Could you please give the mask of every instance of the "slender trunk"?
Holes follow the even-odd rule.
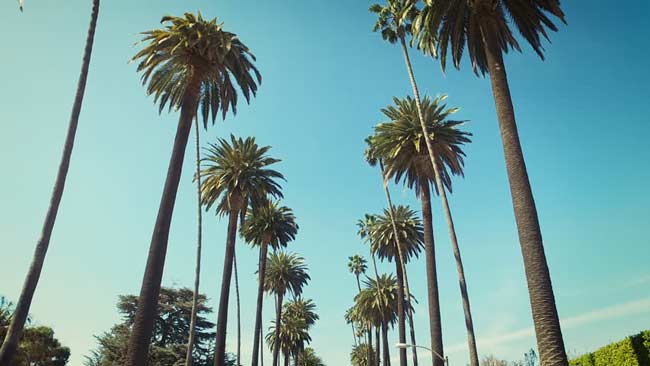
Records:
[[[37,243],[31,265],[28,271],[13,315],[0,351],[0,365],[9,366],[14,356],[18,346],[40,276],[58,211],[63,194],[68,171],[85,90],[99,10],[100,0],[93,0],[90,24],[88,30],[82,61],[81,69],[74,101],[63,150],[61,161],[58,169],[52,195],[40,237]]]
[[[186,353],[186,359],[185,366],[193,366],[193,349],[195,338],[195,331],[198,306],[201,261],[202,245],[202,220],[201,197],[200,162],[200,137],[198,120],[195,116],[195,139],[196,161],[196,174],[195,178],[197,183],[197,195],[198,199],[197,204],[197,248],[196,259],[195,276],[193,297],[188,341]]]
[[[263,345],[261,344],[263,299],[264,291],[264,283],[268,245],[263,243],[260,247],[260,253],[258,275],[258,287],[257,300],[256,315],[252,357],[252,366],[257,366],[260,350]]]
[[[263,366],[264,364],[264,360],[263,351],[264,347],[263,346],[263,342],[260,342],[260,347],[259,345],[260,351],[260,365]],[[263,331],[261,327],[260,330],[260,338],[261,338]]]
[[[239,288],[238,275],[236,255],[236,249],[233,253],[233,261],[235,280],[236,297],[237,307],[237,342],[236,365],[238,366],[240,365],[241,349],[241,318],[240,299]]]
[[[389,207],[389,211],[393,232],[397,242],[399,265],[402,271],[403,279],[404,296],[405,300],[406,311],[409,318],[410,335],[411,337],[413,365],[418,366],[417,351],[413,321],[411,299],[407,273],[406,268],[406,262],[400,237],[395,220],[395,216],[394,207],[388,186],[388,179],[386,176],[382,160],[379,162],[384,191],[386,196]]]
[[[368,324],[366,324],[367,331],[366,332],[366,344],[369,344],[369,342],[371,338],[371,330]],[[359,276],[357,273],[356,277],[356,281],[358,289],[358,293],[360,294],[361,293],[361,289]],[[370,358],[371,356],[371,351],[369,347],[367,350],[367,357]]]
[[[373,364],[373,359],[374,353],[372,349],[372,341],[373,343],[372,334],[372,326],[369,326],[368,339],[368,343],[367,341],[366,346],[370,351],[368,355],[367,364],[369,366]]]
[[[381,365],[380,364],[379,359],[380,361],[380,328],[376,326],[375,330],[375,334],[376,340],[375,339],[376,347],[374,355],[374,364],[377,366]]]
[[[421,180],[421,187],[420,196],[422,207],[426,264],[428,296],[430,325],[431,349],[438,354],[444,357],[443,352],[440,306],[439,298],[435,252],[435,248],[431,208],[429,183],[425,178]],[[432,362],[433,366],[443,366],[442,360],[434,356]]]
[[[353,343],[356,348],[357,345],[357,335],[354,324],[354,321],[352,321],[350,322],[353,334]]]
[[[146,266],[131,335],[129,341],[127,361],[127,366],[140,366],[145,365],[148,359],[148,353],[156,315],[161,282],[163,273],[171,221],[182,168],[185,151],[193,119],[196,114],[198,95],[201,79],[199,74],[194,73],[191,77],[182,104],[177,131],[161,201],[152,237]]]
[[[518,134],[513,106],[501,52],[492,53],[491,50],[500,50],[495,41],[484,39],[486,54],[504,152],[509,183],[526,275],[541,366],[564,366],[568,364],[548,266],[546,259],[536,207]]]
[[[239,211],[236,204],[231,203],[235,208],[230,208],[226,248],[224,259],[223,273],[220,298],[219,303],[217,325],[216,334],[215,355],[214,366],[224,366],[227,327],[229,296],[232,273],[235,251],[238,215]]]
[[[385,319],[382,323],[382,336],[383,358],[383,362],[385,366],[390,366],[390,354],[388,340],[388,325],[386,320]]]
[[[279,366],[279,353],[280,349],[279,344],[280,334],[281,318],[283,299],[284,293],[277,293],[276,313],[275,334],[275,340],[273,350],[273,366]]]
[[[289,354],[287,353],[285,353],[284,356],[284,366],[289,366],[290,360]]]
[[[397,302],[398,324],[398,338],[400,343],[406,343],[406,333],[405,320],[404,299],[403,272],[399,261],[396,257],[395,261],[397,280]],[[400,366],[406,366],[407,352],[407,348],[399,348],[399,358]]]

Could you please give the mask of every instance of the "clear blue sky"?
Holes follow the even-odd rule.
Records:
[[[66,190],[31,313],[38,323],[52,325],[61,341],[72,348],[71,366],[78,366],[95,343],[92,335],[106,331],[119,319],[114,306],[119,294],[138,293],[178,115],[158,113],[129,61],[139,32],[159,26],[160,16],[200,10],[208,17],[217,16],[255,52],[264,79],[258,96],[249,107],[242,103],[239,114],[201,133],[204,141],[229,135],[255,136],[260,143],[274,146],[270,153],[284,161],[277,166],[289,180],[284,186],[286,204],[295,209],[301,230],[290,250],[305,256],[313,279],[304,294],[317,302],[321,320],[313,331],[313,346],[329,365],[346,365],[352,337],[342,318],[356,290],[346,266],[348,255],[368,252],[356,236],[355,221],[367,212],[376,212],[385,207],[378,172],[366,166],[362,158],[363,140],[382,117],[378,109],[411,92],[400,51],[371,32],[373,17],[367,11],[369,1],[223,1],[112,1],[102,3],[87,90]],[[589,2],[563,2],[568,21],[547,47],[547,60],[542,62],[525,46],[525,54],[509,54],[506,60],[522,141],[538,208],[567,348],[580,353],[650,326],[650,248],[647,231],[650,220],[649,170],[650,106],[648,1],[635,0],[620,4],[601,0]],[[49,199],[73,99],[90,12],[90,1],[27,0],[23,15],[13,0],[0,2],[0,34],[4,34],[0,64],[0,164],[4,173],[0,183],[0,292],[15,301],[28,266]],[[414,69],[422,90],[430,94],[449,93],[449,105],[461,107],[458,117],[472,121],[466,126],[475,136],[467,150],[466,180],[456,180],[452,203],[467,274],[480,352],[515,360],[535,344],[527,295],[489,81],[474,76],[468,67],[442,75],[438,63],[413,52]],[[195,225],[195,196],[191,180],[192,154],[188,154],[172,227],[164,285],[191,286],[194,271]],[[466,363],[464,326],[454,264],[438,201],[434,205],[445,343],[453,365]],[[215,302],[220,282],[226,223],[207,214],[202,289]],[[244,245],[238,245],[243,309],[244,363],[248,363],[253,324],[256,252]],[[424,260],[409,265],[413,293],[420,299],[416,322],[420,343],[427,344]],[[392,186],[396,201],[420,208],[411,191]],[[234,351],[234,316],[227,347]],[[271,306],[266,307],[265,319],[270,319]]]

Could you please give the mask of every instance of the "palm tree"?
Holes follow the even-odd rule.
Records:
[[[302,292],[302,288],[310,279],[304,259],[294,254],[289,254],[282,252],[278,252],[270,255],[268,259],[268,267],[265,274],[264,288],[268,292],[276,295],[276,318],[274,324],[281,325],[283,300],[288,291],[295,296],[299,296]],[[273,366],[279,366],[279,355],[280,347],[276,346],[272,347],[273,353]],[[280,326],[275,326],[275,339],[280,339]]]
[[[294,360],[294,365],[298,365],[299,361],[302,356],[302,352],[305,348],[305,344],[309,343],[311,340],[308,333],[311,328],[319,318],[318,314],[316,312],[316,307],[314,303],[311,299],[306,299],[298,298],[285,304],[282,317],[285,319],[294,319],[299,321],[308,332],[302,332],[299,334],[306,334],[308,337],[293,337],[294,341],[291,350]]]
[[[302,353],[299,362],[296,366],[325,366],[321,358],[317,356],[313,348],[307,346]]]
[[[406,343],[405,317],[407,313],[412,320],[410,298],[410,291],[405,294],[406,263],[408,263],[411,257],[417,257],[423,247],[423,229],[422,224],[416,213],[407,206],[400,205],[391,209],[386,209],[382,215],[377,215],[375,222],[370,231],[370,244],[374,253],[381,259],[387,259],[395,262],[397,278],[397,288],[398,300],[397,304],[398,320],[399,342]],[[400,348],[400,362],[406,363],[406,348]],[[415,339],[413,321],[410,325],[411,331],[411,343],[415,345]],[[417,357],[414,352],[414,364],[417,364]]]
[[[267,156],[270,146],[259,147],[252,136],[245,139],[235,137],[231,135],[230,142],[224,139],[219,139],[219,144],[209,144],[204,159],[206,166],[200,173],[205,179],[201,188],[203,201],[207,211],[213,204],[217,203],[217,213],[222,216],[228,214],[229,218],[224,266],[218,314],[215,351],[215,366],[221,366],[225,355],[225,346],[228,309],[228,303],[235,250],[235,245],[237,230],[237,223],[241,212],[246,206],[245,202],[249,201],[256,204],[265,200],[269,196],[282,198],[281,188],[277,181],[285,178],[278,172],[268,167],[280,160]]]
[[[237,94],[232,78],[248,102],[251,95],[255,95],[261,76],[253,64],[254,57],[246,46],[232,33],[224,31],[222,25],[214,19],[210,21],[203,19],[200,13],[196,16],[187,12],[183,17],[163,16],[161,23],[168,23],[164,28],[144,32],[142,42],[147,45],[133,57],[132,61],[141,60],[137,71],[142,71],[142,83],[148,84],[147,93],[152,94],[161,111],[167,106],[171,109],[180,107],[180,116],[163,192],[153,233],[135,318],[128,349],[128,366],[139,366],[146,363],[165,260],[169,232],[185,151],[192,122],[200,106],[205,128],[211,111],[213,124],[220,109],[224,119],[229,109],[236,113]]]
[[[361,286],[359,278],[360,275],[364,274],[367,268],[367,263],[366,259],[358,255],[353,256],[349,257],[348,268],[349,272],[355,275],[359,293],[361,290]]]
[[[542,239],[538,216],[517,129],[514,110],[502,54],[512,49],[521,51],[519,43],[513,35],[512,27],[530,44],[535,52],[543,59],[542,37],[548,39],[548,31],[558,31],[551,17],[566,23],[565,17],[558,0],[508,1],[480,1],[458,0],[444,2],[427,0],[415,27],[418,39],[436,37],[441,41],[438,46],[443,71],[446,63],[448,46],[451,50],[454,66],[458,69],[466,43],[474,72],[489,73],[499,124],[511,194],[526,274],[541,364],[545,366],[568,364]]]
[[[50,240],[63,194],[67,176],[84,95],[93,45],[100,4],[100,0],[93,0],[90,23],[87,34],[79,79],[63,150],[61,161],[58,169],[53,191],[40,236],[37,243],[31,265],[28,271],[8,329],[0,350],[0,366],[9,366],[16,352],[31,305],[44,263]],[[23,6],[22,0],[18,2],[22,12]]]
[[[468,343],[471,366],[478,366],[478,357],[465,275],[452,217],[445,191],[452,188],[451,175],[463,175],[464,155],[462,146],[470,141],[471,134],[457,128],[466,121],[456,121],[448,118],[459,109],[455,108],[447,109],[444,103],[446,96],[442,95],[431,101],[426,95],[421,104],[428,132],[432,139],[432,145],[437,164],[440,168],[438,176],[442,176],[443,187],[435,186],[442,199],[443,206],[447,220],[457,268],[468,337]],[[381,110],[390,121],[376,125],[375,134],[368,140],[373,154],[385,160],[387,178],[394,177],[397,182],[403,177],[409,187],[417,186],[424,176],[432,176],[428,154],[421,149],[424,140],[419,121],[416,102],[412,98],[401,99],[394,98],[394,105]]]
[[[262,317],[264,285],[269,244],[274,251],[281,247],[286,247],[289,242],[294,240],[299,228],[295,221],[295,217],[293,211],[289,208],[285,206],[280,206],[279,202],[266,201],[254,207],[247,213],[247,217],[244,224],[241,229],[241,233],[246,242],[259,247],[258,284],[257,302],[252,357],[252,366],[258,366],[259,353],[261,346]]]

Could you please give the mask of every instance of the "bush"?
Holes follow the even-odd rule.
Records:
[[[570,361],[570,366],[650,366],[650,330],[628,337],[621,341],[607,345],[592,353],[588,353]]]

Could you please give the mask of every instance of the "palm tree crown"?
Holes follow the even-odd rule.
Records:
[[[417,257],[423,247],[424,236],[422,223],[415,211],[406,206],[399,205],[394,208],[394,219],[398,234],[400,237],[405,262],[408,262],[410,257],[414,256]],[[389,210],[385,209],[382,215],[378,215],[370,230],[370,241],[372,252],[377,254],[380,259],[396,260],[398,256],[397,241],[394,233]]]
[[[201,110],[205,127],[211,113],[213,124],[220,109],[224,118],[229,110],[236,114],[237,92],[234,84],[238,85],[247,102],[257,93],[257,86],[261,81],[261,75],[253,63],[255,57],[235,34],[223,30],[223,23],[217,23],[216,19],[204,20],[199,11],[197,16],[186,12],[183,17],[167,16],[162,18],[161,23],[169,23],[164,28],[143,32],[143,39],[139,42],[148,44],[133,57],[132,61],[141,60],[137,69],[142,72],[142,84],[149,82],[147,92],[154,95],[154,101],[159,104],[159,112],[166,106],[170,109],[180,107],[189,83],[199,80],[200,86],[198,106]]]
[[[280,206],[278,202],[266,200],[255,206],[247,213],[245,222],[241,229],[241,233],[244,239],[249,243],[258,247],[266,244],[270,245],[273,249],[277,249],[281,247],[286,247],[289,242],[294,240],[299,228],[295,221],[295,217],[292,210],[285,206]]]
[[[207,150],[207,154],[203,160],[207,166],[200,172],[204,180],[201,187],[203,203],[208,210],[219,198],[217,213],[224,214],[234,208],[245,207],[245,201],[261,202],[268,196],[282,198],[281,186],[275,180],[284,179],[282,174],[267,167],[281,160],[267,156],[270,146],[259,147],[252,136],[245,139],[236,138],[231,134],[229,143],[226,139],[219,139],[219,144],[210,144]]]
[[[379,124],[375,127],[375,133],[369,140],[369,147],[371,151],[368,155],[380,158],[385,165],[387,175],[393,177],[397,183],[403,178],[409,188],[415,188],[419,193],[421,180],[425,178],[429,181],[434,182],[434,173],[426,150],[424,138],[418,117],[416,104],[414,99],[407,97],[403,99],[393,98],[395,104],[382,109],[383,114],[390,120]],[[447,97],[443,95],[432,100],[426,96],[422,100],[423,115],[438,163],[442,181],[446,188],[451,191],[451,175],[463,175],[464,158],[465,154],[462,149],[462,145],[470,142],[471,133],[463,131],[457,128],[466,121],[450,120],[446,119],[459,109],[455,108],[447,109],[443,102]]]
[[[296,254],[289,254],[282,252],[270,254],[268,261],[268,267],[266,271],[264,286],[267,292],[284,295],[289,291],[295,296],[299,296],[302,292],[303,286],[311,279],[307,271],[307,267],[304,263],[304,259]]]
[[[438,46],[441,64],[444,71],[448,50],[450,48],[454,66],[458,69],[466,45],[474,71],[484,74],[489,70],[486,54],[486,43],[488,42],[496,48],[489,51],[493,52],[498,51],[506,53],[511,49],[521,51],[520,45],[511,29],[513,25],[517,31],[532,47],[535,52],[543,59],[542,37],[549,40],[547,30],[556,31],[558,30],[550,16],[554,16],[566,23],[563,11],[560,9],[560,0],[533,0],[529,1],[511,0],[494,1],[458,0],[447,1],[425,0],[425,5],[412,25],[416,38],[438,38]]]
[[[349,257],[348,268],[349,272],[354,274],[357,277],[364,273],[367,269],[367,263],[366,259],[361,256],[357,255],[356,255]]]

